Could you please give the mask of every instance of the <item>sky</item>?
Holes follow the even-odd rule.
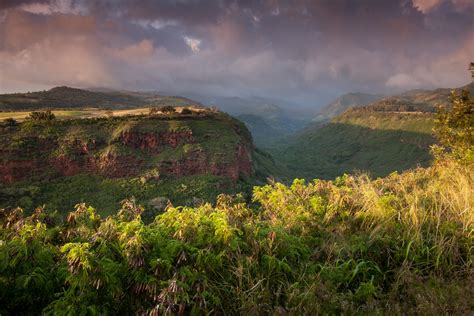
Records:
[[[118,89],[181,92],[220,96],[257,96],[277,98],[305,104],[323,104],[343,93],[359,92],[392,94],[411,89],[461,86],[471,81],[466,67],[474,58],[474,0],[263,0],[259,1],[235,0],[0,0],[0,93],[20,92],[47,89],[60,85],[86,88],[101,87]]]

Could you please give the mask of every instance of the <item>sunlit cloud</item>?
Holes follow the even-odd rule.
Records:
[[[196,53],[200,51],[201,40],[196,38],[193,38],[188,36],[184,36],[183,39],[184,39],[186,43],[194,53]]]

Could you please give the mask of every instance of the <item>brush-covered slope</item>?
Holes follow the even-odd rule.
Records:
[[[4,123],[0,129],[1,148],[0,153],[0,180],[1,208],[16,202],[26,208],[44,203],[54,208],[72,207],[76,203],[83,201],[100,205],[105,210],[113,210],[120,200],[133,195],[143,204],[157,197],[166,197],[172,200],[201,198],[212,199],[218,193],[238,190],[255,177],[257,163],[272,168],[268,157],[255,151],[250,134],[244,124],[223,113],[208,111],[189,114],[173,114],[150,116],[130,116],[107,118],[41,121],[28,121],[11,125]],[[261,167],[256,173],[263,178],[265,174]]]
[[[56,87],[46,91],[24,93],[6,94],[0,95],[0,111],[30,110],[39,109],[59,109],[82,108],[102,108],[118,109],[140,107],[148,105],[152,105],[156,106],[160,105],[182,106],[197,105],[197,103],[191,100],[185,98],[173,96],[163,96],[153,93],[106,90],[94,91],[72,88],[63,86],[61,87]]]
[[[311,126],[300,133],[291,137],[281,147],[272,149],[275,158],[287,167],[292,177],[315,178],[333,178],[342,174],[359,170],[369,171],[373,176],[383,176],[395,171],[400,171],[420,165],[427,165],[430,160],[429,147],[434,141],[431,132],[434,122],[434,115],[430,113],[391,113],[370,111],[355,110],[350,110],[335,118],[330,123]]]

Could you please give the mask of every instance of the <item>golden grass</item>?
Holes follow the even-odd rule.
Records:
[[[60,119],[85,118],[105,117],[111,114],[114,116],[143,115],[147,115],[151,108],[149,107],[145,107],[141,108],[129,109],[109,111],[111,110],[103,110],[91,108],[82,109],[78,110],[55,110],[51,111]],[[0,121],[10,118],[12,118],[18,121],[24,121],[29,115],[32,111],[17,111],[15,112],[0,112]],[[202,112],[207,110],[205,109],[191,106],[186,108],[190,109],[195,112]],[[181,112],[185,107],[176,107],[175,108],[177,112]]]

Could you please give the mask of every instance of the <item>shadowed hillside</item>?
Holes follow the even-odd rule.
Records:
[[[434,143],[434,138],[430,135],[435,118],[430,114],[379,113],[352,110],[338,116],[329,123],[310,126],[301,132],[289,138],[279,147],[273,147],[270,151],[280,162],[290,170],[290,177],[317,178],[332,179],[342,174],[357,171],[367,171],[373,176],[383,176],[395,171],[401,171],[421,165],[425,166],[430,162],[429,146]]]

